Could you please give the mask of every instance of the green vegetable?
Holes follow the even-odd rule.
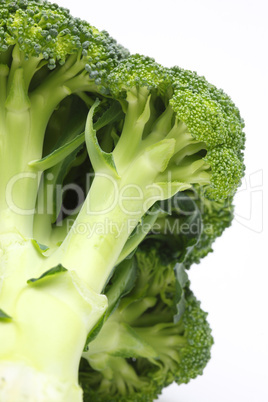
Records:
[[[79,365],[83,351],[95,373],[80,375],[85,397],[102,398],[103,384],[105,393],[120,398],[127,397],[138,401],[145,400],[139,391],[147,389],[150,402],[170,381],[186,382],[200,373],[207,362],[212,341],[205,315],[189,289],[184,270],[209,252],[213,242],[231,222],[232,216],[227,207],[243,177],[244,124],[236,107],[227,95],[196,74],[178,67],[165,68],[150,58],[139,55],[132,55],[105,32],[101,32],[86,22],[70,16],[69,11],[46,1],[22,0],[0,0],[0,310],[0,400],[4,402],[79,402],[84,398],[78,377]],[[197,227],[197,232],[163,232],[163,223],[177,221]],[[181,210],[168,209],[168,203],[176,198],[177,193]],[[114,341],[104,336],[111,326],[116,334]],[[144,323],[151,308],[154,312],[146,328]],[[213,231],[209,234],[202,229],[210,222]],[[118,369],[126,371],[126,378],[119,378]],[[196,200],[191,194],[193,189],[202,195]],[[175,351],[173,357],[169,342],[174,342]],[[92,350],[93,344],[98,345],[99,354]],[[160,233],[155,233],[155,225],[160,225]]]
[[[188,278],[182,267],[174,262],[167,265],[161,262],[161,251],[150,247],[141,247],[136,254],[138,268],[137,279],[134,287],[130,293],[122,298],[116,312],[106,321],[97,337],[88,345],[88,349],[83,355],[83,359],[80,366],[80,380],[85,392],[84,401],[152,401],[161,392],[162,388],[175,381],[179,384],[186,383],[191,379],[201,374],[210,357],[210,351],[213,341],[210,328],[207,322],[207,314],[202,311],[199,303],[189,288]],[[109,289],[107,293],[109,302]]]

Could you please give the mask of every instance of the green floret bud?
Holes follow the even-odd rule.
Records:
[[[217,200],[224,199],[234,194],[241,183],[241,179],[244,174],[245,167],[243,162],[240,157],[234,149],[223,146],[209,150],[204,160],[208,163],[211,168],[212,172],[211,183],[207,190],[207,195],[211,198]]]
[[[220,106],[214,101],[208,98],[205,98],[203,93],[193,93],[186,89],[184,90],[175,90],[174,95],[171,101],[174,110],[176,111],[178,118],[186,123],[191,133],[195,138],[205,142],[211,147],[224,143],[228,133],[225,124],[225,120],[222,116]]]
[[[211,128],[214,132],[211,145],[215,145],[224,143],[233,147],[236,145],[236,149],[240,150],[244,149],[245,136],[243,132],[244,122],[241,118],[239,110],[228,95],[222,90],[207,82],[205,78],[196,74],[196,73],[188,70],[184,70],[178,67],[173,67],[172,71],[175,90],[175,94],[182,99],[184,99],[183,104],[184,112],[191,122],[190,116],[193,112],[191,108],[191,101],[194,105],[199,99],[200,105],[198,113],[203,117],[204,121],[199,122],[200,124],[195,127],[194,122],[198,123],[196,118],[198,116],[192,116],[194,121],[192,123],[194,132],[193,135],[202,135],[202,131],[201,127],[207,127],[207,131],[212,133]],[[211,124],[207,117],[211,118]]]
[[[123,57],[127,52],[121,47],[117,47],[116,42],[108,36],[106,32],[102,33],[88,23],[70,15],[68,10],[47,2],[29,1],[11,1],[1,2],[0,17],[7,22],[1,27],[0,44],[0,51],[5,51],[8,47],[19,43],[19,47],[27,59],[31,56],[37,57],[42,56],[46,59],[57,60],[58,64],[63,64],[68,56],[74,53],[83,51],[83,56],[86,60],[95,59],[99,66],[98,70],[103,72],[102,63],[108,61],[112,68],[115,64],[113,60],[118,60]],[[54,64],[49,63],[49,69]]]
[[[243,131],[244,123],[240,116],[239,112],[229,97],[222,91],[210,84],[202,77],[198,77],[197,74],[177,68],[173,68],[174,88],[174,95],[170,102],[178,118],[186,124],[191,134],[196,140],[204,142],[207,154],[204,160],[211,167],[211,175],[210,186],[207,192],[208,196],[215,199],[222,199],[234,194],[241,181],[244,171],[242,152],[244,148],[244,143],[245,137]]]
[[[190,290],[186,290],[186,308],[182,319],[184,330],[184,337],[186,338],[187,342],[186,346],[181,349],[179,370],[176,376],[176,382],[179,384],[188,383],[190,379],[193,379],[202,374],[204,369],[211,357],[211,348],[214,342],[211,333],[211,329],[207,321],[207,313],[200,308],[200,302],[198,301]]]
[[[161,84],[167,88],[169,84],[167,79],[168,73],[166,68],[155,62],[155,60],[151,58],[136,54],[121,62],[111,73],[108,78],[108,84],[111,91],[116,97],[131,89],[137,87],[139,88],[146,87],[149,91],[154,89],[158,90],[161,88]]]
[[[148,145],[156,145],[163,140],[175,140],[173,154],[169,158],[166,168],[158,177],[159,182],[166,182],[168,172],[170,181],[183,183],[187,185],[196,184],[207,186],[207,196],[219,200],[234,194],[244,173],[243,156],[244,143],[243,122],[237,109],[229,97],[201,77],[194,73],[176,67],[171,69],[163,67],[150,58],[136,54],[120,62],[107,78],[107,85],[112,95],[120,101],[125,114],[125,125],[118,146],[115,150],[115,164],[118,155],[123,154],[123,150],[128,143],[134,158],[134,150],[136,156],[147,150]],[[120,155],[117,162],[119,171],[124,159]],[[134,129],[139,126],[139,131]],[[133,159],[130,154],[129,160]]]

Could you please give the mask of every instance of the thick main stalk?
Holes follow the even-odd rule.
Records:
[[[16,234],[6,234],[0,237],[0,272],[2,280],[0,298],[0,304],[2,315],[0,323],[0,402],[82,402],[82,393],[78,383],[78,366],[88,333],[104,313],[107,304],[105,296],[96,294],[85,286],[74,273],[65,271],[34,281],[28,281],[33,278],[39,278],[44,271],[44,258],[36,249],[31,240],[27,240]],[[3,312],[7,315],[7,319],[3,318]]]
[[[146,154],[133,162],[125,172],[122,179],[104,174],[96,174],[88,195],[80,212],[69,233],[59,249],[47,261],[56,264],[60,263],[66,267],[75,270],[80,277],[97,293],[101,292],[109,277],[125,244],[131,233],[149,208],[162,196],[161,191],[157,192],[154,181],[158,171]],[[161,154],[156,159],[161,159]],[[162,157],[166,156],[164,151]]]

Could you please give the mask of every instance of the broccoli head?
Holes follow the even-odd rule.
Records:
[[[203,257],[209,251],[214,240],[230,222],[231,216],[227,210],[228,200],[232,198],[243,174],[244,124],[236,107],[229,97],[197,74],[177,67],[167,68],[142,55],[132,55],[109,36],[86,22],[71,16],[68,10],[41,0],[0,0],[0,268],[1,276],[0,309],[0,400],[82,401],[82,389],[78,383],[78,368],[84,345],[89,344],[81,366],[80,381],[85,390],[85,399],[102,400],[152,400],[171,382],[185,383],[202,372],[209,358],[212,339],[206,316],[191,291],[184,268]],[[164,223],[178,220],[183,223],[195,225],[198,232],[161,232]],[[177,193],[182,209],[169,211],[157,209],[157,204],[173,198]],[[204,218],[201,212],[201,201],[193,199],[190,193],[193,188],[197,191],[204,190]],[[154,223],[160,223],[160,235],[153,234]],[[204,229],[207,223],[213,228],[209,235]]]

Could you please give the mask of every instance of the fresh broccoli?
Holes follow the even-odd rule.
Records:
[[[175,381],[179,384],[188,383],[190,379],[202,374],[204,368],[210,358],[210,351],[213,341],[210,328],[207,322],[207,314],[200,308],[200,304],[189,288],[189,282],[186,274],[179,265],[174,262],[167,265],[162,263],[161,250],[142,245],[135,254],[137,261],[137,279],[134,287],[130,293],[122,298],[116,312],[111,315],[102,327],[98,336],[88,346],[88,350],[84,353],[80,368],[80,380],[85,393],[84,397],[85,401],[153,401],[164,387]],[[118,287],[116,281],[112,286]],[[109,289],[107,295],[109,300]]]
[[[195,73],[178,68],[164,68],[149,57],[131,54],[107,34],[79,19],[71,17],[67,10],[45,1],[23,0],[0,0],[0,279],[0,401],[74,402],[82,400],[82,390],[78,382],[78,368],[84,345],[98,332],[101,320],[108,316],[109,308],[105,289],[120,265],[127,266],[131,256],[153,227],[158,217],[156,203],[172,198],[176,193],[202,187],[214,210],[235,193],[243,174],[244,124],[236,107],[228,96]],[[188,240],[182,241],[181,260],[188,251]],[[121,289],[121,297],[129,289]],[[152,365],[156,371],[155,356]]]
[[[227,108],[227,96],[210,85],[202,78],[198,79],[196,75],[175,70],[163,68],[152,60],[135,54],[120,62],[109,75],[106,81],[112,97],[121,104],[124,115],[122,125],[109,123],[107,129],[113,136],[115,144],[109,153],[101,149],[98,142],[97,133],[92,120],[100,101],[96,101],[90,110],[86,125],[86,142],[90,160],[93,167],[95,176],[86,200],[79,213],[71,230],[59,249],[50,260],[56,264],[61,263],[65,266],[79,269],[79,274],[98,292],[102,290],[132,230],[155,202],[171,197],[174,193],[191,188],[192,184],[205,186],[206,195],[219,200],[233,194],[239,184],[244,168],[241,154],[244,144],[243,123],[236,108],[230,100]],[[104,225],[107,221],[113,224],[116,233],[120,230],[120,236],[111,233],[103,238],[99,247],[94,246],[99,243],[99,233],[94,233],[88,241],[88,235],[82,236],[76,230],[83,225]],[[76,254],[73,250],[88,247],[88,257],[78,263]],[[87,267],[96,263],[103,274],[101,279]],[[188,80],[189,90],[181,90],[185,83],[185,75]],[[114,201],[119,195],[120,201],[115,205]],[[184,113],[186,122],[191,128],[191,134],[184,120]],[[89,248],[90,243],[94,244],[93,249]],[[107,211],[101,215],[98,211]],[[200,127],[200,120],[204,126]]]

